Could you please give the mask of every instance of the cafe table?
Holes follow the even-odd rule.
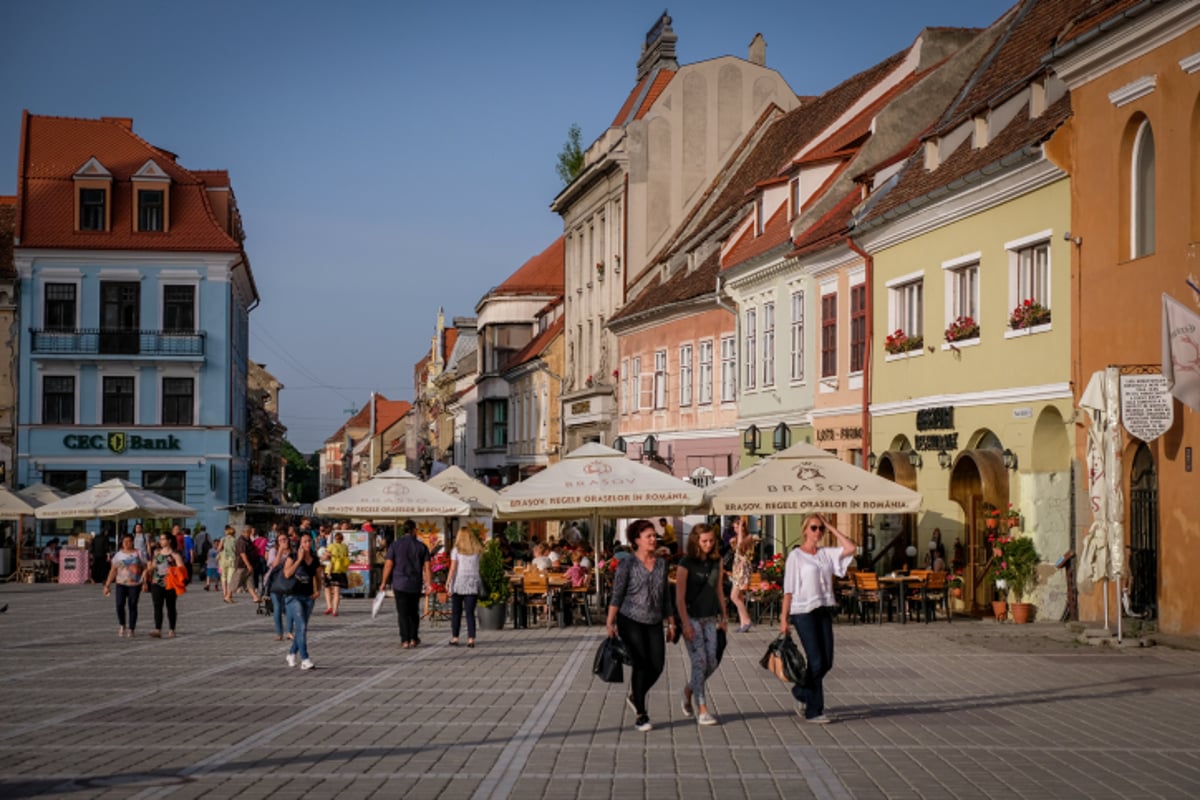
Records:
[[[922,583],[924,579],[920,577],[895,573],[878,578],[881,586],[887,587],[896,597],[902,624],[906,624],[908,615],[906,599],[908,586]]]
[[[562,572],[547,572],[546,576],[548,593],[548,603],[557,609],[558,627],[565,627],[570,624],[567,616],[569,612],[565,590],[571,584]],[[528,611],[524,589],[524,571],[508,573],[512,587],[514,628],[528,628]]]

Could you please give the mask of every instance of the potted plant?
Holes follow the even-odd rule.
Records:
[[[1029,621],[1032,605],[1025,601],[1027,591],[1031,591],[1037,584],[1037,569],[1040,559],[1031,537],[1018,536],[1009,538],[1003,545],[1001,559],[1009,594],[1012,600],[1011,609],[1014,622],[1023,624]]]
[[[503,628],[506,604],[511,594],[512,589],[510,580],[504,569],[503,556],[497,539],[493,538],[486,545],[480,559],[479,570],[484,592],[479,596],[477,616],[481,627],[486,630],[499,630]]]
[[[947,587],[950,592],[952,597],[960,599],[963,595],[964,579],[961,571],[956,571],[947,580]]]
[[[1010,315],[1009,324],[1011,329],[1016,330],[1027,329],[1039,325],[1051,323],[1051,310],[1031,298],[1025,300],[1014,309]]]
[[[954,342],[977,338],[980,336],[980,326],[972,317],[964,315],[957,318],[947,327],[944,333],[945,340],[948,342]]]
[[[991,533],[987,540],[992,552],[991,570],[988,576],[994,588],[997,598],[992,601],[994,615],[997,622],[1002,622],[1006,619],[1008,611],[1007,595],[1008,589],[1008,564],[1004,557],[1004,548],[1009,540],[1007,536]],[[990,530],[995,528],[995,523],[998,519],[998,510],[992,509],[997,515],[988,517]]]
[[[885,348],[888,353],[893,355],[900,354],[915,350],[919,350],[923,345],[923,336],[910,336],[901,329],[898,329],[885,338]]]

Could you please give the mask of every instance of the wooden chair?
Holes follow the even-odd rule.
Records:
[[[590,599],[594,591],[594,576],[589,576],[588,582],[580,587],[570,586],[561,589],[564,593],[564,605],[572,610],[576,608],[582,609],[585,625],[590,627]]]
[[[936,610],[939,605],[944,609],[948,623],[953,621],[949,606],[949,596],[946,572],[929,572],[922,587],[921,602],[925,616],[925,622],[928,623],[936,618]]]
[[[878,576],[873,573],[860,571],[855,573],[854,579],[856,612],[865,622],[868,617],[867,610],[872,604],[875,608],[876,616],[878,624],[882,624],[883,610],[887,592],[879,584]]]
[[[835,578],[834,589],[838,603],[837,608],[839,616],[843,614],[850,619],[853,625],[855,618],[855,576],[858,570],[852,567],[847,570],[845,578]]]
[[[536,616],[540,612],[548,627],[550,614],[550,590],[547,576],[543,573],[531,570],[523,574],[523,582],[526,608],[531,614],[531,624],[536,620]]]

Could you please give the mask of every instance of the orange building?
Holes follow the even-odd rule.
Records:
[[[1136,383],[1153,385],[1162,371],[1164,293],[1193,312],[1200,310],[1200,294],[1187,284],[1200,274],[1200,34],[1200,5],[1193,2],[1146,3],[1121,0],[1078,20],[1053,51],[1051,65],[1070,90],[1074,116],[1062,155],[1071,162],[1072,285],[1078,309],[1073,315],[1072,380],[1077,401],[1096,370],[1119,367],[1123,391]],[[1200,633],[1200,597],[1190,581],[1200,540],[1200,479],[1192,458],[1200,446],[1200,397],[1187,404],[1169,396],[1155,413],[1152,393],[1139,400],[1128,394],[1122,404],[1118,469],[1108,468],[1119,479],[1129,581],[1129,612],[1157,620],[1160,630],[1193,635]],[[1079,618],[1099,620],[1104,612],[1102,582],[1079,595]],[[1077,453],[1086,465],[1087,414],[1077,414]],[[1077,532],[1083,534],[1093,517],[1083,501],[1077,505]],[[1115,609],[1115,595],[1109,594],[1110,615]]]

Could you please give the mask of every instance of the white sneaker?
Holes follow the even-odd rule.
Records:
[[[649,715],[642,715],[637,717],[634,727],[638,732],[648,732],[652,729],[652,725],[648,716]]]
[[[286,657],[287,664],[290,668],[294,668],[297,664],[297,657],[295,653],[288,653]]]
[[[301,663],[301,670],[310,670],[316,667],[314,663],[311,659],[304,659]]]
[[[693,708],[691,699],[685,690],[681,694],[681,710],[685,717],[690,718],[693,716]]]
[[[807,718],[807,722],[815,724],[829,724],[833,722],[833,719],[823,714],[811,718]]]
[[[699,725],[710,726],[719,724],[715,716],[706,711],[699,714],[697,721]]]

